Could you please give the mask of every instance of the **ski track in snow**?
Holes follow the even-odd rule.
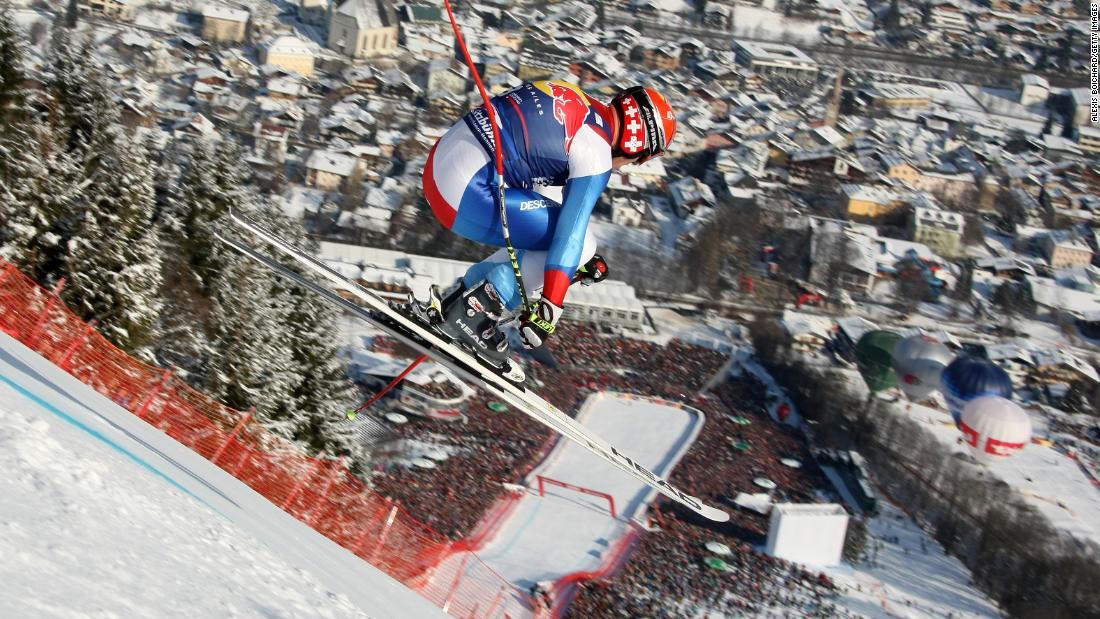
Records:
[[[17,396],[5,385],[0,417],[0,494],[6,498],[0,506],[0,556],[4,557],[0,571],[0,616],[106,617],[203,616],[238,617],[267,616],[302,617],[365,617],[345,596],[328,593],[309,573],[293,568],[215,514],[148,475],[131,476],[119,468],[133,468],[122,456],[97,445],[66,446],[57,440],[52,424],[23,405],[15,403]]]
[[[426,617],[442,615],[430,603],[279,510],[247,487],[0,333],[0,471],[0,600],[0,617],[91,617],[348,618],[374,616]]]

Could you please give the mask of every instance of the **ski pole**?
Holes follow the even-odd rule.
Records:
[[[347,413],[347,419],[354,421],[360,412],[368,408],[384,396],[396,386],[413,370],[422,362],[429,357],[424,353],[414,361],[402,372],[396,377],[384,388],[358,408]]]
[[[520,264],[517,253],[511,241],[507,218],[504,181],[503,143],[497,121],[496,111],[473,62],[453,12],[450,0],[443,1],[459,46],[480,94],[484,101],[494,139],[496,176],[495,181],[498,189],[494,194],[501,218],[502,234],[520,294],[524,314],[532,310],[523,281]]]

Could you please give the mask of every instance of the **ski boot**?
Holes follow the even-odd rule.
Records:
[[[458,283],[446,296],[441,298],[438,287],[432,285],[427,299],[414,301],[409,304],[411,310],[421,320],[432,326],[434,330],[457,345],[466,349],[507,379],[516,383],[522,383],[525,376],[516,363],[509,358],[507,338],[498,325],[505,311],[504,306],[491,283],[484,281],[468,289],[460,278]]]
[[[443,302],[438,285],[433,284],[429,287],[427,299],[422,300],[416,299],[413,294],[409,293],[407,302],[398,307],[405,314],[421,322],[434,328],[443,322],[443,316],[442,312]],[[461,288],[461,279],[458,284]]]

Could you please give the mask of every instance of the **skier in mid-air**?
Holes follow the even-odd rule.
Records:
[[[573,282],[592,283],[606,278],[607,264],[595,253],[596,243],[587,226],[594,207],[614,168],[641,163],[664,153],[676,134],[675,114],[664,98],[653,88],[635,86],[622,91],[606,106],[567,82],[544,81],[524,84],[492,98],[504,147],[505,206],[511,242],[517,251],[526,289],[533,294],[541,288],[541,297],[533,309],[520,315],[519,332],[525,348],[537,348],[547,341],[561,317],[567,289]],[[483,105],[456,122],[432,147],[423,172],[424,195],[438,220],[449,229],[468,240],[503,248],[505,244],[500,213],[495,198],[495,143],[489,115]],[[504,248],[471,267],[445,299],[433,286],[428,299],[411,304],[416,312],[453,340],[464,343],[497,368],[507,368],[507,340],[497,326],[506,312],[520,309],[522,298],[508,254]]]
[[[664,99],[649,88],[631,88],[618,95],[610,106],[602,106],[571,85],[545,82],[524,85],[493,100],[493,108],[500,112],[503,148],[509,161],[504,196],[513,236],[522,253],[527,282],[535,281],[534,264],[546,275],[527,288],[533,293],[544,286],[537,308],[517,313],[525,346],[539,346],[554,332],[569,285],[576,281],[596,281],[606,276],[606,268],[597,258],[586,226],[595,202],[607,183],[611,168],[661,155],[675,132],[675,117]],[[509,363],[497,320],[509,309],[523,305],[510,261],[492,258],[472,267],[445,301],[435,291],[427,301],[399,308],[311,254],[231,209],[233,228],[273,247],[279,254],[328,283],[323,285],[217,229],[215,236],[253,261],[378,328],[423,354],[406,372],[429,356],[503,402],[581,446],[585,450],[695,513],[716,522],[727,522],[730,515],[677,488],[526,387],[517,366]],[[453,230],[467,238],[500,245],[503,239],[497,212],[493,207],[492,142],[478,130],[485,110],[452,128],[433,148],[425,172],[425,191],[436,215]],[[475,348],[476,361],[456,347]]]

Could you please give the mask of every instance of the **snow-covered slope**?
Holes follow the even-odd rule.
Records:
[[[0,334],[0,527],[0,617],[435,617],[443,614],[429,602],[278,509],[248,487],[63,372],[8,336]]]

